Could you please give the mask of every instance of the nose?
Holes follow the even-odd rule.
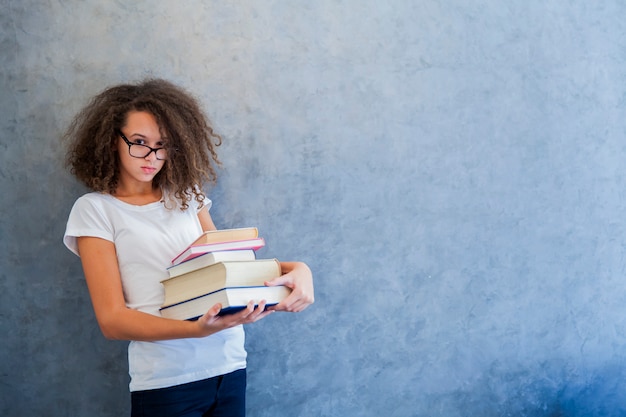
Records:
[[[151,161],[157,160],[156,153],[157,153],[157,149],[151,149],[151,151],[145,157],[146,160]]]

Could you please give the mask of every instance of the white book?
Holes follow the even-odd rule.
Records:
[[[222,309],[219,314],[221,315],[234,313],[244,308],[251,300],[257,305],[264,299],[267,306],[276,305],[290,294],[291,290],[285,286],[256,286],[254,287],[247,287],[225,288],[187,301],[161,308],[160,310],[162,317],[173,319],[186,320],[190,320],[195,319],[203,315],[213,306],[218,303],[222,304]]]
[[[243,250],[234,250],[210,252],[183,262],[179,264],[171,266],[167,269],[170,278],[194,271],[201,268],[215,264],[219,262],[230,261],[239,261],[256,260],[256,254],[254,250],[250,249],[245,249]]]

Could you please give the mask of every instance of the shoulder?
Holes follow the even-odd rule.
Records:
[[[107,194],[99,192],[89,192],[79,197],[76,201],[76,203],[81,202],[100,203],[111,197]]]
[[[106,213],[106,195],[94,192],[86,194],[78,198],[74,204],[69,215],[64,236],[64,243],[73,253],[78,254],[76,237],[87,236],[97,237],[112,241],[113,237],[113,229],[111,219]]]
[[[106,205],[110,197],[105,194],[97,192],[90,192],[79,197],[75,202],[73,206],[72,211],[81,210],[79,211],[87,210],[91,210],[101,208]]]
[[[97,192],[91,192],[81,196],[77,198],[74,204],[75,208],[77,206],[81,207],[82,206],[87,206],[97,204],[101,204],[104,199],[104,194]]]
[[[104,193],[94,192],[90,192],[79,197],[74,203],[70,213],[70,219],[74,217],[79,217],[92,216],[104,213],[108,211],[107,207],[111,205],[113,198]]]
[[[207,197],[206,197],[203,202],[202,204],[197,204],[196,208],[199,211],[203,209],[210,210],[212,206],[212,200]]]

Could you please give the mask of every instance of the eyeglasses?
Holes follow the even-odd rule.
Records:
[[[149,146],[141,144],[133,143],[120,131],[118,131],[119,136],[122,138],[129,147],[129,152],[130,156],[137,158],[145,158],[149,156],[154,151],[157,160],[167,160],[167,149],[163,148],[153,148]]]

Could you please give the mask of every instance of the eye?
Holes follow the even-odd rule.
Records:
[[[131,143],[141,145],[145,145],[146,141],[143,139],[142,139],[136,138],[138,139],[133,139],[133,142]]]

